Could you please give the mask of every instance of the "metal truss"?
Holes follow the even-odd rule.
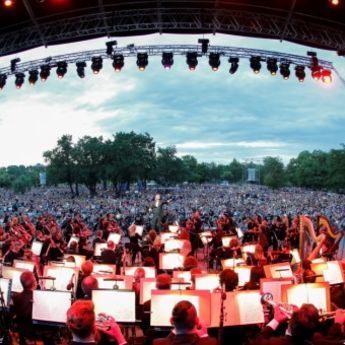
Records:
[[[110,55],[106,54],[106,49],[93,50],[62,55],[16,64],[15,70],[11,70],[10,66],[0,69],[0,75],[4,75],[8,76],[20,73],[25,73],[32,70],[37,70],[44,65],[48,65],[52,68],[57,67],[58,62],[64,61],[68,64],[91,61],[93,57],[100,57],[103,59],[112,59],[115,54],[121,54],[124,58],[131,57],[136,57],[138,53],[146,52],[150,56],[161,56],[163,52],[171,52],[175,55],[185,55],[189,52],[196,52],[198,57],[206,56],[207,58],[212,53],[218,53],[221,58],[230,58],[249,59],[252,57],[260,57],[260,61],[265,62],[271,58],[277,59],[277,64],[286,63],[290,65],[301,66],[311,68],[313,64],[312,59],[308,56],[302,56],[277,52],[262,50],[236,47],[218,46],[213,46],[209,45],[206,53],[203,53],[201,44],[197,45],[159,45],[137,46],[132,44],[125,47],[114,47],[114,52]],[[325,60],[318,60],[318,63],[322,68],[332,70],[334,69],[333,63]]]
[[[42,41],[46,45],[106,36],[120,36],[153,33],[157,32],[182,33],[221,33],[246,35],[267,38],[283,39],[321,48],[341,51],[345,50],[345,29],[334,29],[330,26],[317,24],[314,18],[295,14],[287,20],[285,11],[278,15],[264,14],[249,10],[239,10],[223,9],[215,7],[211,8],[188,8],[179,6],[177,1],[175,8],[167,8],[155,7],[142,9],[124,10],[118,10],[114,11],[101,7],[105,12],[94,11],[97,13],[57,20],[50,18],[35,18],[35,24],[7,33],[0,34],[0,56],[25,50],[42,45]]]

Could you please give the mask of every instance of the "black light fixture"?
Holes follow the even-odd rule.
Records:
[[[289,70],[290,64],[286,62],[284,62],[280,64],[280,73],[284,79],[284,80],[288,80],[290,75],[290,68]]]
[[[275,58],[268,58],[267,61],[267,69],[273,77],[274,76],[275,76],[278,70],[277,59]]]
[[[161,62],[164,68],[165,69],[170,70],[172,67],[174,63],[173,57],[173,53],[171,52],[163,52],[162,54],[162,58]]]
[[[250,66],[255,74],[259,74],[261,69],[261,57],[259,56],[252,56],[250,59]]]
[[[148,64],[148,55],[145,51],[145,53],[137,53],[137,62],[136,62],[138,67],[140,71],[144,71]]]
[[[17,89],[20,89],[22,86],[24,82],[25,78],[25,74],[23,73],[19,73],[15,74],[15,85]]]
[[[116,72],[120,72],[124,66],[124,56],[121,54],[115,54],[113,58],[113,64],[112,64],[115,71]]]
[[[40,75],[40,77],[42,81],[46,81],[50,75],[50,71],[51,67],[48,65],[43,65],[39,68],[41,68]]]
[[[80,78],[85,78],[85,70],[86,66],[87,66],[85,61],[78,61],[80,62],[76,62],[76,69],[77,73]]]
[[[295,74],[299,82],[303,82],[305,79],[306,74],[305,73],[305,67],[301,65],[299,65],[295,67]]]
[[[187,52],[186,57],[186,61],[188,66],[191,71],[193,71],[195,70],[197,65],[198,65],[197,54],[197,52]]]
[[[202,54],[206,54],[208,51],[209,43],[209,39],[199,39],[198,42],[199,43],[202,45]]]
[[[57,66],[56,73],[59,79],[62,79],[67,72],[67,62],[65,61],[59,61],[58,63],[57,61]]]
[[[106,42],[106,53],[107,55],[111,55],[113,53],[113,49],[114,45],[117,45],[117,41],[108,41],[110,42]]]
[[[18,63],[21,61],[20,58],[14,58],[16,59],[12,59],[10,62],[10,66],[12,74],[14,72],[15,72],[17,64]]]
[[[35,85],[36,81],[37,83],[38,77],[38,71],[36,70],[30,70],[29,72],[29,76],[28,80],[30,85]]]
[[[229,71],[230,74],[235,74],[238,69],[239,65],[239,58],[235,57],[230,57],[229,59],[229,63],[231,63],[231,65]]]
[[[220,64],[220,55],[219,53],[215,53],[211,52],[209,55],[209,64],[211,67],[213,71],[218,71]]]
[[[2,90],[6,84],[7,76],[6,74],[0,74],[0,90]]]
[[[94,56],[96,57],[92,57],[91,62],[92,60],[91,67],[91,68],[94,74],[99,74],[100,71],[103,67],[103,61],[102,57],[98,56]]]

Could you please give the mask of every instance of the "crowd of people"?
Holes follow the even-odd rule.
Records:
[[[0,200],[0,244],[2,265],[12,266],[17,259],[35,263],[33,272],[23,272],[20,278],[23,289],[22,293],[13,293],[11,312],[23,334],[20,343],[35,338],[32,326],[32,291],[43,287],[36,283],[44,273],[43,267],[53,262],[73,259],[74,255],[85,256],[75,289],[75,300],[67,314],[67,327],[73,344],[85,343],[98,344],[113,342],[122,345],[126,340],[121,329],[114,319],[105,315],[101,316],[102,323],[95,314],[91,298],[93,290],[98,288],[98,281],[93,275],[93,266],[96,262],[116,266],[116,274],[122,274],[124,266],[154,267],[157,273],[156,289],[171,289],[171,271],[160,267],[159,255],[165,251],[163,233],[169,233],[171,226],[175,227],[174,237],[183,243],[178,250],[184,257],[183,265],[175,268],[191,272],[191,284],[189,289],[193,289],[193,276],[206,272],[219,273],[219,286],[226,291],[233,291],[237,289],[256,290],[260,288],[260,279],[265,277],[263,266],[279,262],[293,262],[291,251],[300,247],[300,234],[299,215],[305,215],[314,221],[319,214],[328,218],[334,233],[345,231],[345,196],[333,193],[290,188],[274,191],[262,186],[251,185],[235,186],[205,185],[187,185],[171,188],[154,188],[143,191],[134,190],[116,198],[111,190],[98,190],[98,196],[91,198],[81,187],[79,196],[71,198],[68,189],[64,187],[41,187],[22,195],[16,195],[7,190],[2,190]],[[279,306],[270,312],[273,320],[264,327],[252,326],[223,327],[219,341],[223,344],[242,344],[249,342],[255,344],[336,344],[345,339],[344,327],[345,315],[341,310],[345,305],[344,284],[332,287],[332,303],[338,309],[333,326],[321,327],[318,320],[318,312],[313,305],[306,305],[296,310],[289,322]],[[146,344],[215,344],[217,332],[205,328],[198,318],[195,307],[186,300],[174,306],[171,318],[172,330],[158,333],[149,325],[150,303],[137,304],[136,314]],[[339,258],[344,260],[343,242],[338,243],[336,247],[332,246],[332,236],[324,229],[315,225],[315,231],[320,241],[314,244],[313,257],[304,257],[300,264],[293,267],[296,284],[314,282],[316,275],[310,267],[311,260],[317,257],[323,257],[327,260]],[[244,264],[251,267],[250,280],[240,288],[237,273],[232,269],[222,267],[222,261],[226,259],[244,259]],[[139,297],[140,291],[140,279],[145,277],[145,271],[138,267],[133,277],[133,289]],[[255,250],[243,256],[242,246],[247,243],[254,244]],[[39,254],[32,252],[32,242],[40,242],[42,246]],[[119,234],[120,241],[109,240],[111,234]],[[99,244],[103,244],[103,250],[96,255],[95,248]],[[65,288],[73,291],[73,280]],[[55,339],[49,336],[43,340],[48,343]],[[224,236],[230,238],[228,245],[223,242]],[[201,233],[208,233],[204,239]]]

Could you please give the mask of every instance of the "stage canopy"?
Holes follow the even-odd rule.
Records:
[[[2,0],[0,7],[0,56],[8,55],[36,47],[72,42],[107,36],[114,37],[160,33],[200,34],[207,33],[220,33],[285,40],[319,48],[334,50],[343,55],[345,48],[345,0],[339,0],[339,5],[333,5],[330,0],[247,0],[225,1],[216,0],[128,1],[88,0],[15,0],[11,6],[4,6],[6,1]]]

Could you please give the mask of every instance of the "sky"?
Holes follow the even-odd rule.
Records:
[[[143,133],[148,132],[160,148],[175,144],[179,157],[190,153],[200,161],[226,164],[234,160],[260,162],[266,156],[280,157],[285,164],[302,151],[339,149],[341,143],[345,143],[345,113],[344,108],[345,84],[333,72],[333,83],[329,86],[311,79],[309,70],[304,83],[299,83],[291,69],[291,78],[286,81],[278,74],[272,78],[263,62],[261,74],[255,75],[250,68],[248,60],[241,60],[239,69],[235,75],[229,75],[229,63],[223,57],[219,71],[213,73],[206,57],[200,58],[196,71],[189,71],[184,56],[175,56],[172,70],[164,70],[161,64],[161,57],[149,57],[149,65],[143,73],[138,70],[135,58],[127,58],[122,73],[115,73],[109,60],[104,61],[100,74],[93,75],[88,62],[85,79],[77,77],[74,64],[69,66],[67,75],[60,81],[53,70],[47,82],[38,81],[34,87],[26,81],[20,90],[15,89],[13,76],[8,78],[6,86],[0,93],[0,166],[44,163],[43,152],[55,148],[58,138],[65,134],[71,134],[75,142],[84,135],[109,137],[120,131]],[[318,57],[332,62],[341,76],[345,78],[345,59],[334,52],[312,49],[308,47],[277,40],[268,40],[216,34],[203,36],[210,39],[210,45],[218,45],[261,49],[296,54],[304,56],[308,50],[317,51]],[[8,66],[11,59],[18,56],[23,62],[71,52],[105,48],[106,38],[71,44],[39,48],[14,55],[0,58],[0,68]],[[200,35],[181,35],[156,34],[147,36],[118,38],[118,46],[160,44],[196,44]]]

